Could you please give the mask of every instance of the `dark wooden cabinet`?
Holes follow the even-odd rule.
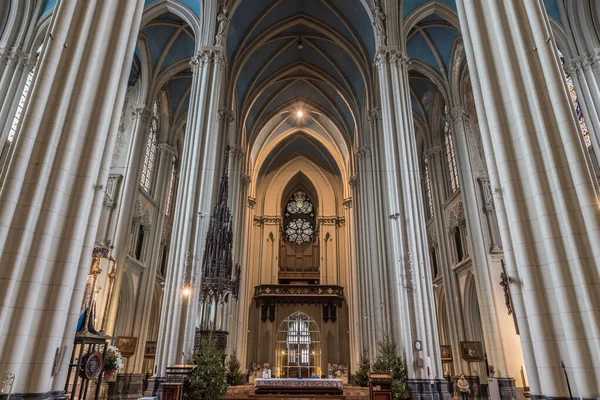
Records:
[[[393,381],[392,374],[386,373],[369,373],[370,385],[370,400],[392,400],[392,383]]]

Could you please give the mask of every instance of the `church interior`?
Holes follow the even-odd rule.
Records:
[[[226,354],[239,360],[247,392],[228,390],[227,398],[254,398],[279,381],[301,386],[341,382],[338,397],[353,400],[384,399],[355,384],[360,359],[376,360],[382,339],[392,340],[406,368],[407,398],[430,400],[461,398],[460,375],[470,384],[467,399],[600,399],[600,246],[600,152],[600,47],[600,0],[0,0],[0,400],[189,399],[171,390],[169,376],[192,365],[208,337]]]

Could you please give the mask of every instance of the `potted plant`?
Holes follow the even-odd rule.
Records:
[[[116,346],[108,345],[104,359],[104,374],[105,378],[109,379],[113,379],[119,373],[123,367],[123,362],[121,354],[119,350]]]

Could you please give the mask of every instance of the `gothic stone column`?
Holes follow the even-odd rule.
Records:
[[[484,145],[510,277],[512,294],[532,397],[565,397],[569,395],[561,366],[564,361],[574,396],[595,397],[600,396],[600,300],[599,261],[600,219],[597,196],[583,142],[561,70],[547,16],[541,0],[525,2],[518,0],[459,0],[457,3]]]
[[[157,376],[164,376],[167,366],[188,361],[193,349],[198,307],[198,290],[204,244],[211,208],[216,196],[218,165],[218,158],[221,154],[221,134],[224,130],[225,118],[218,118],[226,60],[222,49],[207,48],[199,51],[192,61],[193,77],[191,98],[182,157],[180,183],[178,187],[170,252],[168,262],[168,270],[162,310],[156,363],[158,367]],[[185,280],[192,288],[190,296],[186,297],[182,294],[182,285]]]
[[[454,107],[451,111],[451,116],[453,135],[460,171],[461,191],[465,207],[469,211],[466,216],[467,228],[472,245],[473,273],[477,281],[477,291],[484,334],[488,362],[494,366],[498,377],[512,379],[520,375],[520,369],[523,364],[522,352],[518,350],[519,340],[512,318],[504,304],[504,293],[499,283],[501,279],[501,269],[499,260],[493,261],[489,255],[490,245],[486,242],[484,230],[487,224],[485,212],[486,206],[478,195],[478,187],[477,178],[485,175],[485,167],[480,157],[478,147],[469,142],[477,139],[469,134],[469,118],[461,107]]]
[[[19,131],[13,158],[7,173],[6,183],[0,192],[0,250],[0,371],[13,371],[17,377],[14,389],[15,393],[51,398],[64,389],[67,366],[89,267],[89,261],[103,199],[102,189],[107,180],[114,144],[143,7],[143,0],[123,2],[118,0],[95,2],[63,0],[51,23],[52,36],[41,61]],[[67,347],[63,364],[53,368],[55,352]]]
[[[431,271],[426,235],[425,212],[419,174],[419,159],[412,116],[408,77],[408,59],[397,49],[388,48],[377,52],[376,63],[379,73],[383,119],[383,142],[380,147],[384,161],[387,187],[381,194],[386,200],[386,210],[391,235],[390,279],[397,289],[396,300],[399,306],[399,320],[393,320],[394,337],[399,340],[407,363],[410,389],[413,397],[443,396],[449,397],[441,366]],[[422,348],[418,351],[413,344],[419,339]],[[429,384],[430,380],[435,380],[435,385]]]

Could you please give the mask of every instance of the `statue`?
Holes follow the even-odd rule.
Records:
[[[225,32],[230,21],[228,17],[228,10],[224,5],[221,12],[217,17],[217,21],[218,25],[217,32],[215,39],[215,46],[224,46]]]
[[[385,29],[385,22],[386,17],[379,4],[375,4],[374,10],[374,25],[376,29],[377,33],[377,45],[382,46],[387,45],[387,37]]]

